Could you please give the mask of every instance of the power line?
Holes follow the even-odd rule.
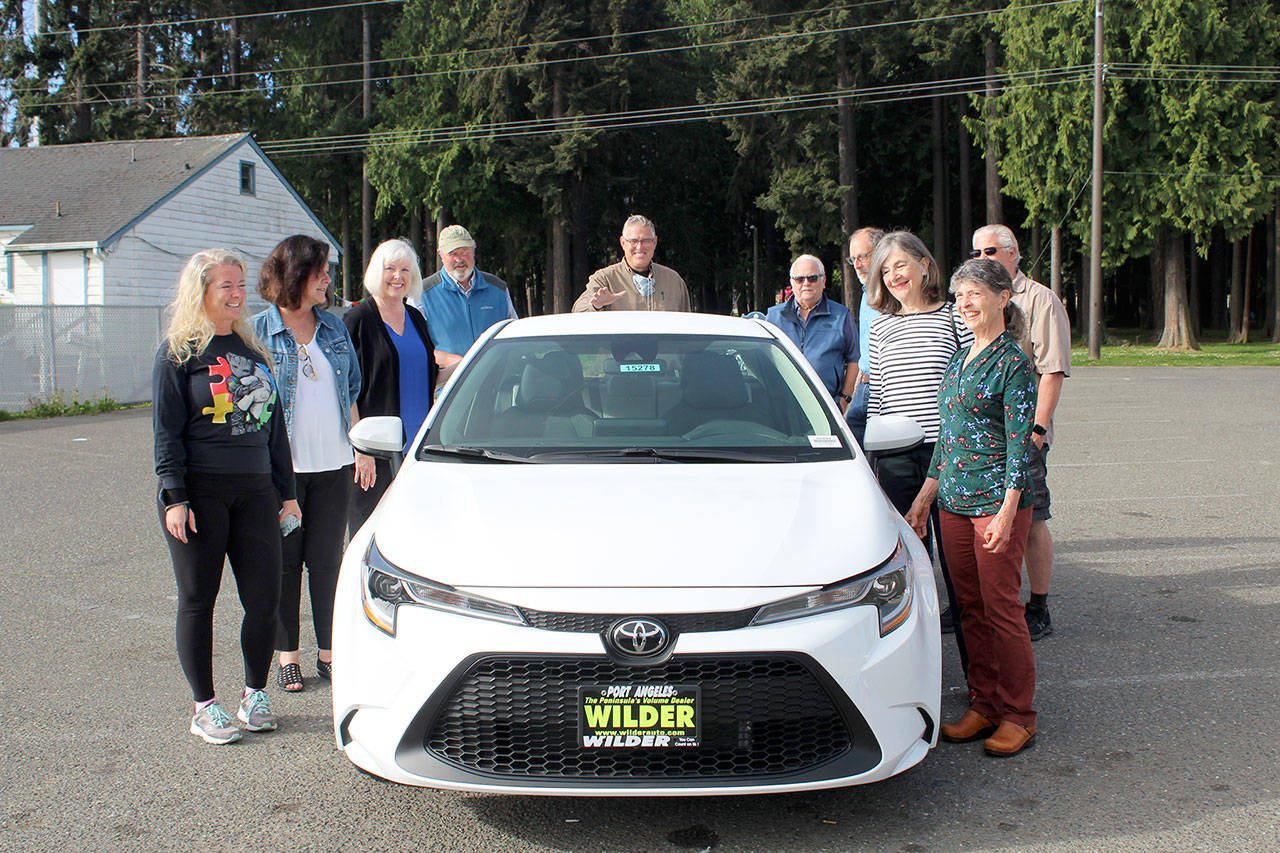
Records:
[[[518,48],[524,50],[590,42],[602,40],[639,37],[723,26],[729,24],[738,25],[777,18],[847,11],[898,2],[900,0],[863,0],[863,2],[831,6],[816,10],[772,13],[736,18],[725,18],[699,23],[604,34],[521,43],[517,45],[469,48],[461,53],[463,57],[508,51]],[[357,67],[363,65],[363,60],[353,60],[348,62],[279,67],[264,71],[241,72],[248,76]],[[382,64],[452,58],[460,55],[455,51],[371,59],[371,64]],[[193,75],[189,76],[151,78],[146,84],[159,86],[183,82],[194,82],[211,75]],[[95,86],[136,87],[136,80],[86,83]],[[124,30],[138,25],[98,28],[102,30]],[[36,91],[39,87],[17,86],[14,91]],[[342,82],[364,82],[362,78]],[[344,6],[318,8],[346,8]]]
[[[302,144],[273,146],[270,142],[259,143],[273,157],[353,152],[371,148],[383,148],[401,145],[450,144],[481,140],[494,141],[568,132],[591,132],[661,126],[669,124],[745,118],[828,108],[835,105],[839,98],[848,96],[847,90],[816,96],[779,98],[788,105],[729,110],[708,110],[695,105],[639,119],[609,119],[592,123],[582,121],[589,117],[577,116],[577,124],[559,119],[536,120],[529,126],[495,131],[464,128],[446,136],[430,136],[426,138],[359,141],[337,141],[315,145]],[[978,95],[985,93],[984,85],[942,93],[928,91],[891,95],[858,97],[867,106],[939,97]],[[1051,86],[1085,79],[1069,77],[1054,81],[1040,81],[1011,85],[1009,89]]]
[[[385,5],[405,2],[405,0],[356,0],[351,2],[298,9],[289,9],[265,12],[258,12],[187,19],[176,21],[145,22],[38,32],[36,36],[79,35],[102,32],[113,32],[144,29],[154,29],[185,26],[191,24],[271,17],[279,17],[312,12],[337,10],[365,6]]]
[[[700,44],[687,44],[587,56],[558,58],[553,60],[531,60],[486,66],[479,66],[346,79],[347,80],[302,82],[197,93],[187,92],[159,93],[147,92],[147,99],[184,99],[196,94],[209,95],[228,95],[322,86],[343,85],[368,82],[375,83],[463,74],[537,67],[553,63],[572,63],[611,60],[679,52],[707,48],[728,47],[784,39],[807,38],[926,23],[932,23],[955,19],[1037,9],[1075,3],[1079,0],[1042,0],[1021,6],[951,13],[896,21],[747,37]],[[103,104],[133,102],[133,97],[95,98],[88,102]],[[46,102],[40,106],[77,106],[81,101]],[[271,74],[267,71],[245,74]]]

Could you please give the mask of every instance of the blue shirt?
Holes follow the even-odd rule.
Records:
[[[862,294],[858,320],[859,336],[859,349],[860,355],[859,362],[860,370],[865,374],[869,369],[870,344],[869,339],[870,331],[873,323],[882,313],[870,307],[865,290]]]
[[[495,323],[505,319],[516,319],[516,313],[508,291],[488,282],[484,274],[477,269],[472,274],[471,287],[465,291],[443,269],[428,279],[419,304],[426,319],[436,348],[442,351],[459,355],[464,354],[481,334]],[[438,276],[438,282],[432,286],[431,281]]]
[[[317,323],[315,342],[322,349],[334,371],[344,434],[351,429],[350,410],[361,390],[362,376],[355,350],[346,326],[336,315],[318,308],[313,308]],[[264,311],[253,316],[252,321],[256,333],[266,346],[274,363],[275,376],[280,393],[286,425],[291,432],[299,360],[298,343],[292,333],[285,325],[279,308],[273,304]]]
[[[399,363],[400,415],[405,433],[406,450],[424,422],[432,401],[429,385],[424,379],[429,375],[430,357],[423,342],[413,325],[406,319],[403,336],[397,334],[393,328],[386,326],[389,335],[396,349]]]
[[[768,310],[767,319],[782,330],[800,349],[819,377],[834,400],[842,388],[847,365],[859,359],[859,341],[857,329],[850,311],[843,305],[832,301],[824,296],[808,315],[807,320],[801,320],[793,295],[787,301]]]

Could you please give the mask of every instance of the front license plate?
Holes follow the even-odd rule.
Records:
[[[663,683],[632,683],[634,684],[580,685],[578,691],[579,743],[584,748],[650,748],[697,747],[700,742],[700,687],[696,685],[675,685]]]

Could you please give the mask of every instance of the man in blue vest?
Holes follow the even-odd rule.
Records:
[[[434,354],[439,368],[443,370],[456,364],[480,335],[494,323],[517,316],[505,281],[490,273],[484,273],[476,268],[475,255],[476,242],[462,225],[450,225],[439,232],[438,253],[442,266],[440,270],[423,281],[423,293],[419,305],[427,321],[429,330],[436,347]]]
[[[769,309],[766,318],[782,330],[802,351],[842,413],[847,412],[859,374],[859,344],[857,328],[850,311],[843,305],[824,296],[826,277],[822,261],[813,255],[805,254],[793,261],[789,274],[793,292],[786,301]]]

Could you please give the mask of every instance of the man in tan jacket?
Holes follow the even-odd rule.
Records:
[[[1013,278],[1012,301],[1022,310],[1027,322],[1027,333],[1018,343],[1033,362],[1037,384],[1037,402],[1032,436],[1034,451],[1030,463],[1033,486],[1036,492],[1032,523],[1025,551],[1025,561],[1031,594],[1026,609],[1026,620],[1032,641],[1053,633],[1047,601],[1053,566],[1053,542],[1047,523],[1050,516],[1049,493],[1046,482],[1046,459],[1053,437],[1053,416],[1060,396],[1063,379],[1070,373],[1070,330],[1067,312],[1059,297],[1048,288],[1026,276],[1019,268],[1020,252],[1016,238],[1010,229],[1002,225],[986,225],[973,233],[971,257],[999,261]]]
[[[620,240],[624,258],[619,263],[598,270],[590,276],[586,289],[573,304],[573,312],[584,312],[609,310],[691,311],[687,285],[677,272],[652,261],[657,242],[656,229],[652,221],[642,215],[632,215],[625,221]]]

